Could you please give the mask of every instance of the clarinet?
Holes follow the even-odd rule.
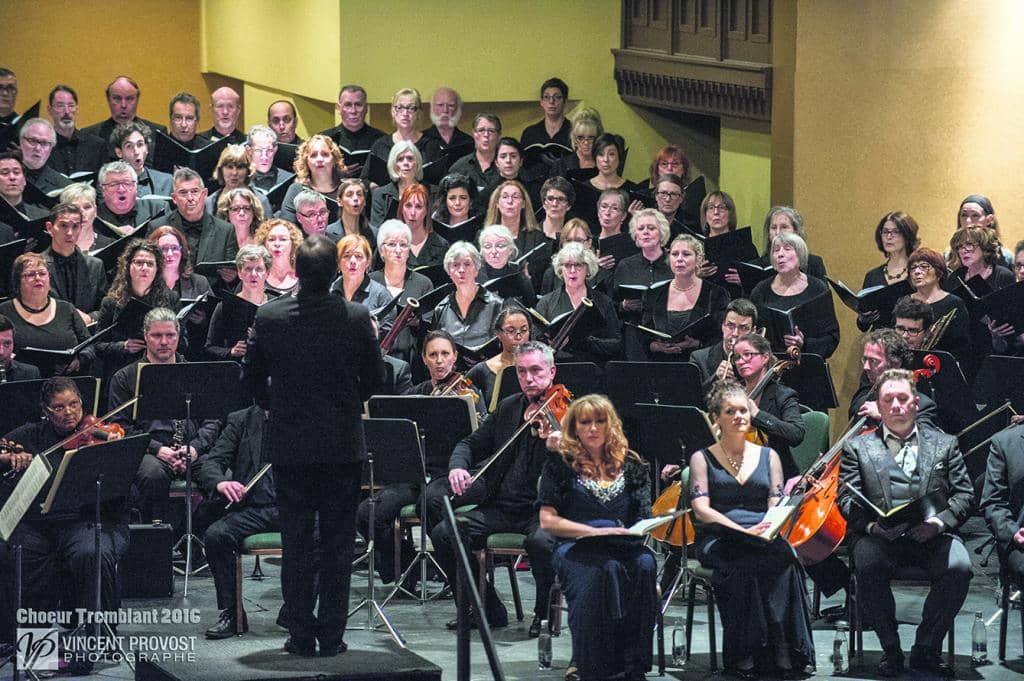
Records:
[[[185,430],[186,424],[185,420],[181,419],[174,419],[173,422],[172,448],[178,453],[179,460],[185,464],[185,459],[188,455],[187,448],[183,450],[186,440],[186,434]]]
[[[6,364],[0,362],[0,383],[4,383],[8,382],[8,375],[7,373],[8,369]]]

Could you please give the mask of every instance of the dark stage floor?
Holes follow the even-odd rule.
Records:
[[[217,619],[212,579],[204,575],[191,579],[188,603],[181,603],[179,580],[178,597],[172,600],[132,600],[124,605],[140,609],[184,606],[201,609],[199,624],[123,626],[122,634],[195,635],[195,662],[180,666],[189,670],[187,678],[197,681],[208,679],[231,681],[260,678],[301,678],[331,678],[331,671],[343,667],[370,674],[416,663],[413,655],[403,659],[385,629],[352,632],[346,636],[351,650],[335,662],[297,659],[282,652],[285,635],[274,623],[281,601],[277,560],[263,560],[265,578],[259,582],[249,579],[253,559],[246,559],[244,593],[251,631],[245,636],[221,642],[206,642],[201,633]],[[980,567],[980,557],[972,552],[987,535],[983,523],[974,518],[966,528],[976,570],[969,598],[957,619],[956,642],[956,679],[1019,680],[1024,673],[1019,610],[1011,612],[1007,664],[992,663],[974,668],[970,661],[971,628],[975,611],[982,611],[986,618],[995,611],[998,569],[994,555],[987,567]],[[385,609],[413,652],[441,669],[441,679],[456,679],[455,635],[443,626],[454,614],[454,601],[447,599],[421,606],[409,600],[394,601]],[[513,624],[494,633],[507,680],[561,680],[570,654],[570,638],[567,630],[553,641],[554,669],[537,671],[535,640],[527,638],[528,614],[526,622],[515,622],[506,571],[498,572],[498,589],[506,598]],[[845,678],[872,679],[879,654],[878,642],[870,631],[865,634],[865,664],[854,668],[850,675],[833,677],[829,660],[834,634],[831,625],[819,621],[814,629],[819,671],[813,678]],[[683,671],[670,667],[666,676],[648,675],[648,679],[703,679],[709,677],[705,608],[696,609],[693,656]],[[925,589],[902,589],[896,595],[901,621],[917,621]],[[670,608],[666,622],[666,648],[670,648],[672,628],[684,625],[685,606],[680,600]],[[133,679],[127,665],[101,665],[90,679]],[[482,647],[474,639],[472,679],[491,679]],[[518,573],[525,603],[532,604],[533,584],[528,572]],[[353,605],[365,592],[365,569],[354,577]],[[989,658],[996,659],[998,624],[989,628]],[[913,639],[912,625],[900,627],[906,651]],[[352,627],[365,625],[365,614],[358,614],[349,622]],[[10,678],[10,667],[0,671],[0,678]],[[919,679],[927,677],[909,672],[904,678]],[[257,668],[270,672],[261,677],[253,673]]]

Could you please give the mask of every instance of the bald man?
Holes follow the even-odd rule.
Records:
[[[214,124],[212,128],[199,134],[211,141],[216,141],[227,136],[230,144],[243,144],[246,140],[246,135],[236,128],[241,112],[241,99],[239,94],[230,87],[220,87],[211,94],[211,106],[214,117]]]
[[[147,125],[152,129],[157,129],[166,133],[166,127],[137,116],[137,110],[141,94],[141,90],[137,82],[129,76],[118,76],[107,86],[106,97],[111,116],[105,120],[83,129],[82,132],[108,142],[106,156],[107,160],[117,160],[114,148],[109,145],[110,136],[117,125],[138,121]]]
[[[430,116],[433,126],[423,131],[425,136],[433,137],[439,140],[442,150],[464,144],[468,150],[473,143],[472,136],[460,130],[456,127],[461,117],[462,111],[462,99],[458,92],[451,87],[441,86],[431,95]]]

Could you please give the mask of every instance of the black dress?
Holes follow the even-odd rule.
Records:
[[[701,564],[714,570],[712,582],[723,626],[723,661],[726,668],[735,668],[743,660],[752,658],[757,666],[771,668],[777,656],[788,656],[797,671],[814,664],[815,657],[804,571],[788,543],[781,537],[767,543],[710,524],[699,527],[697,557]],[[692,457],[702,457],[707,469],[707,479],[702,481],[691,475],[691,498],[708,495],[712,507],[743,527],[749,528],[761,521],[768,508],[769,493],[773,483],[770,471],[770,449],[762,446],[757,469],[743,485],[712,456],[702,449]]]
[[[629,679],[650,669],[653,630],[658,606],[656,587],[656,562],[652,553],[641,542],[625,538],[596,538],[581,540],[560,539],[553,557],[553,564],[568,603],[568,621],[572,636],[572,657],[583,679],[605,678],[623,672]],[[552,456],[546,462],[541,476],[537,506],[553,506],[561,517],[596,527],[627,526],[650,515],[650,476],[645,463],[627,457],[619,478],[604,490],[587,484],[558,457]]]
[[[840,329],[835,313],[828,285],[823,281],[812,276],[807,276],[807,289],[793,296],[781,296],[775,293],[771,287],[774,277],[765,280],[756,285],[749,299],[761,308],[769,307],[781,310],[789,310],[816,299],[820,296],[829,296],[827,301],[828,313],[816,320],[813,326],[801,329],[805,339],[802,352],[816,354],[828,359],[837,348],[840,338]],[[774,329],[769,329],[774,351],[781,352],[786,350],[781,341],[781,331]],[[763,318],[770,320],[766,313]]]

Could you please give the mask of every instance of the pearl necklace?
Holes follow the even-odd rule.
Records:
[[[675,279],[673,279],[670,285],[673,289],[679,292],[684,293],[689,291],[696,287],[699,282],[699,279],[695,279],[693,283],[688,286],[684,288],[680,288],[676,283]]]

